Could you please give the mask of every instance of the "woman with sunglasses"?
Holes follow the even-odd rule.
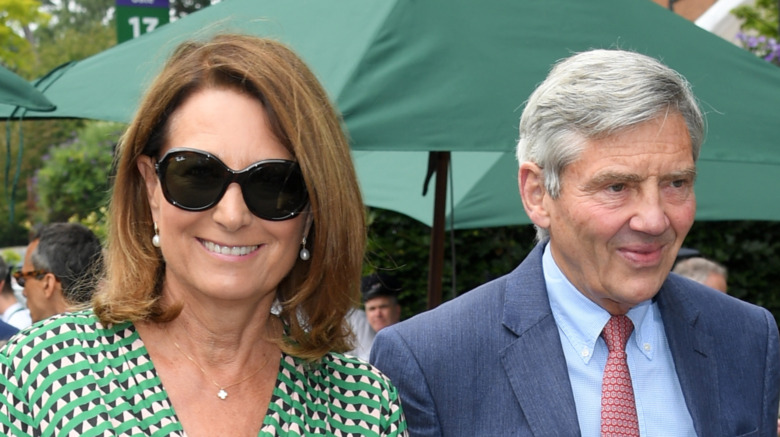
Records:
[[[275,41],[240,35],[223,35],[206,42],[186,42],[177,49],[150,88],[119,146],[111,204],[104,284],[95,296],[93,310],[55,317],[14,340],[0,355],[0,435],[177,435],[200,436],[333,435],[390,436],[407,434],[400,403],[392,383],[367,363],[338,353],[350,349],[351,336],[344,319],[358,294],[365,239],[364,211],[348,146],[338,116],[316,78],[295,54]]]

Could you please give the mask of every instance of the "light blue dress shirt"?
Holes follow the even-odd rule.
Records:
[[[606,344],[600,336],[602,330],[611,316],[608,312],[577,290],[563,274],[554,261],[548,243],[543,256],[543,270],[552,312],[558,327],[574,396],[582,437],[600,437],[601,383],[608,352]],[[695,436],[692,419],[686,406],[664,330],[660,312],[656,303],[647,300],[627,312],[635,327],[626,347],[627,360],[635,395],[640,433],[642,437],[654,437]]]

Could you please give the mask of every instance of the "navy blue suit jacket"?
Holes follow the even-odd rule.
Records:
[[[15,334],[19,331],[17,328],[3,321],[0,321],[0,341],[9,339]]]
[[[432,310],[380,331],[375,339],[370,361],[390,377],[399,390],[411,436],[580,436],[576,408],[558,330],[550,308],[542,270],[543,245],[539,244],[512,273],[481,286]],[[776,436],[780,385],[780,341],[776,322],[769,312],[671,273],[656,296],[684,397],[698,435],[703,437]]]

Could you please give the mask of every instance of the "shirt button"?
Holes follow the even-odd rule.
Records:
[[[645,351],[648,351],[648,353],[651,349],[651,345],[648,343],[644,343],[643,347]]]
[[[581,353],[582,357],[588,357],[590,354],[589,350],[586,346],[582,351]]]

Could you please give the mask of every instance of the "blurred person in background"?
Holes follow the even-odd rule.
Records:
[[[396,278],[390,275],[382,273],[373,273],[362,278],[361,283],[361,290],[364,309],[356,308],[348,314],[348,319],[356,339],[355,348],[348,353],[367,361],[370,355],[370,351],[377,331],[400,321],[401,309],[398,299],[398,294],[402,288]]]
[[[0,321],[0,347],[6,344],[9,339],[19,331],[17,328],[4,322]]]
[[[727,269],[722,265],[718,263],[702,257],[692,257],[677,262],[672,272],[688,278],[727,294],[727,280],[728,276]]]
[[[2,273],[0,285],[0,321],[8,324],[20,330],[30,326],[32,322],[29,310],[18,299],[13,289],[11,281],[11,267],[0,257],[0,273]]]
[[[16,327],[9,324],[4,321],[0,320],[0,346],[4,345],[8,339],[9,339],[20,330]],[[10,287],[11,279],[10,268],[0,256],[0,288]]]
[[[25,253],[24,263],[21,270],[13,273],[17,283],[23,287],[32,321],[36,322],[57,314],[87,306],[93,294],[102,265],[102,247],[99,239],[90,229],[78,223],[52,223],[42,227],[33,235]]]
[[[384,328],[399,322],[401,315],[401,307],[398,300],[398,295],[401,290],[401,286],[396,278],[388,274],[380,273],[375,273],[363,278],[361,284],[361,288],[366,316],[369,324],[374,332],[378,332]]]

